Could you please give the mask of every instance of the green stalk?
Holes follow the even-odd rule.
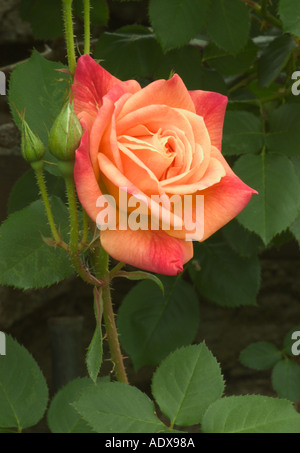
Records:
[[[127,384],[129,383],[126,372],[121,351],[115,319],[115,315],[113,310],[113,306],[111,298],[110,284],[108,283],[102,288],[103,304],[103,317],[112,361],[114,365],[114,372],[118,381]],[[103,279],[108,282],[109,282],[109,269],[108,271],[109,257],[105,250],[101,247],[95,254],[95,258],[96,276]]]
[[[90,54],[90,0],[83,0],[84,8],[84,54]]]
[[[114,370],[117,380],[122,383],[129,384],[124,364],[119,342],[112,302],[111,298],[110,287],[108,283],[103,289],[103,314],[107,336],[112,361],[114,365]]]
[[[83,224],[83,229],[81,241],[79,247],[81,249],[87,246],[89,229],[89,218],[85,210],[83,209],[82,208]]]
[[[46,213],[53,238],[57,245],[63,249],[68,250],[67,244],[63,241],[58,232],[54,219],[49,199],[46,185],[43,170],[41,166],[36,166],[32,165],[35,172],[36,177],[37,181],[45,208]]]
[[[267,8],[268,0],[262,0],[261,9],[262,16],[263,15],[265,16],[267,13]]]
[[[65,178],[66,190],[67,194],[69,211],[70,219],[70,233],[69,248],[71,254],[77,253],[78,249],[78,231],[79,227],[78,222],[77,201],[74,181],[72,177],[66,176]]]
[[[72,8],[72,4],[73,0],[63,0],[63,13],[65,28],[65,35],[67,51],[69,69],[72,75],[74,74],[76,66],[76,58],[75,54],[74,35],[73,25]]]
[[[262,6],[258,4],[258,3],[251,0],[243,0],[246,4],[250,6],[257,14],[268,22],[274,25],[279,28],[282,28],[282,24],[280,20],[267,11],[267,1],[263,0],[262,5]]]
[[[78,242],[79,232],[79,227],[77,207],[77,198],[73,174],[74,162],[68,161],[59,161],[58,164],[65,181],[67,195],[70,220],[70,236],[68,250],[69,256],[76,271],[81,278],[87,283],[97,286],[101,286],[106,283],[103,279],[94,277],[85,267],[80,258],[79,253],[79,246]]]

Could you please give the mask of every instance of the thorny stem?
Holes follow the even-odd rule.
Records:
[[[45,208],[45,209],[52,235],[56,245],[62,248],[67,251],[68,250],[68,246],[62,239],[56,227],[51,207],[47,191],[46,183],[45,182],[43,169],[40,166],[34,169],[37,181]]]
[[[109,347],[111,355],[111,358],[114,364],[114,370],[116,377],[118,381],[127,384],[129,384],[124,364],[119,342],[112,302],[111,297],[109,283],[103,289],[103,314]]]
[[[70,240],[69,245],[71,255],[78,251],[78,223],[77,202],[73,177],[67,176],[65,178],[66,189],[67,193],[68,203],[70,218]]]
[[[81,241],[79,245],[79,249],[81,249],[87,246],[88,239],[89,225],[89,218],[85,210],[83,209],[82,208],[83,225],[83,229]]]
[[[109,347],[116,377],[119,382],[128,384],[128,380],[123,361],[115,320],[110,290],[109,257],[102,247],[94,253],[95,263],[95,273],[96,277],[93,277],[83,266],[79,256],[79,248],[83,245],[87,238],[88,234],[88,219],[86,213],[83,214],[84,226],[81,244],[78,244],[78,224],[77,201],[74,182],[71,172],[68,174],[64,174],[66,185],[69,207],[71,228],[70,233],[69,252],[72,262],[78,273],[84,280],[94,284],[94,296],[99,296],[99,291],[102,286],[103,306],[103,317],[105,325]],[[72,75],[75,73],[76,61],[74,45],[74,38],[72,16],[72,0],[63,0],[63,5],[65,25],[65,30],[69,69]],[[84,8],[84,54],[90,54],[90,0],[83,0]]]
[[[52,235],[54,240],[55,246],[58,246],[68,252],[73,265],[79,276],[87,283],[97,286],[103,286],[106,282],[93,276],[89,272],[84,266],[80,259],[77,248],[78,234],[78,225],[76,201],[75,189],[71,179],[67,182],[68,178],[66,178],[66,183],[69,201],[70,217],[70,227],[71,231],[70,236],[70,242],[69,247],[62,239],[56,227],[49,199],[42,167],[38,166],[34,166],[34,169],[47,216]]]
[[[67,52],[69,69],[72,75],[74,74],[76,66],[76,61],[74,41],[73,19],[72,16],[72,4],[73,0],[63,0],[63,12],[65,27],[65,33]]]
[[[119,262],[110,272],[110,280],[112,280],[125,265],[125,263],[121,262]]]
[[[84,54],[90,54],[90,0],[83,0],[84,6]]]
[[[74,162],[63,162],[59,161],[58,165],[61,171],[65,181],[67,195],[70,220],[70,235],[68,252],[73,265],[79,276],[86,282],[95,286],[103,286],[106,282],[101,278],[94,277],[85,267],[80,258],[79,253],[79,246],[78,242],[79,230],[78,214],[77,209],[77,199],[73,174],[73,170]]]
[[[87,283],[97,287],[100,287],[106,284],[107,282],[101,278],[94,277],[84,266],[78,254],[79,253],[69,253],[72,263],[78,275]]]
[[[118,381],[127,384],[129,383],[126,372],[121,351],[115,319],[111,297],[110,286],[109,282],[102,288],[103,304],[103,317],[112,361],[114,365],[114,372]],[[96,271],[96,276],[98,277],[102,276],[105,281],[109,281],[109,273],[108,269],[109,261],[109,257],[105,250],[101,247],[95,254],[96,262],[95,261]]]

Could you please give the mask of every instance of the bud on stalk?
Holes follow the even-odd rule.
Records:
[[[42,160],[45,153],[45,149],[44,145],[40,139],[34,134],[27,123],[23,117],[22,119],[21,142],[21,150],[23,158],[34,167],[42,165]]]
[[[72,105],[68,102],[64,106],[55,121],[51,129],[48,142],[49,150],[59,161],[75,161],[75,151],[79,146],[82,134],[82,128],[78,119],[75,113]]]

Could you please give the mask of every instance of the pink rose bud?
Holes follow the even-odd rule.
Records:
[[[75,114],[71,104],[67,102],[56,119],[51,129],[48,142],[49,150],[59,161],[74,161],[75,157],[75,151],[79,146],[82,134],[82,129],[79,120]]]
[[[41,161],[45,153],[45,149],[44,145],[40,139],[34,134],[27,123],[23,117],[22,119],[21,143],[21,150],[23,157],[28,163],[32,164]]]

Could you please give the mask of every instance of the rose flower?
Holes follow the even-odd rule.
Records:
[[[121,81],[114,77],[87,55],[83,55],[78,60],[72,90],[75,112],[85,130],[75,157],[74,178],[79,199],[90,218],[99,226],[101,245],[115,259],[145,270],[174,276],[183,270],[183,265],[193,257],[193,240],[203,241],[235,217],[247,204],[255,191],[242,182],[233,172],[221,154],[222,131],[227,98],[221,94],[198,90],[189,92],[180,77],[175,74],[170,80],[158,80],[143,88],[135,80]],[[111,204],[117,215],[113,226],[105,223],[103,196],[108,200],[106,205]],[[124,217],[132,221],[132,215],[136,221],[124,225]],[[137,206],[141,208],[138,217],[133,208]]]

